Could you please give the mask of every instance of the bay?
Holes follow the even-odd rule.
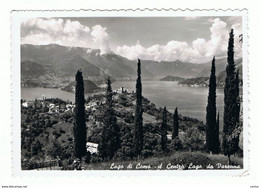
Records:
[[[162,107],[166,106],[169,111],[173,113],[175,108],[178,107],[178,112],[183,115],[198,119],[201,121],[205,122],[206,116],[206,109],[208,93],[208,88],[194,87],[189,87],[178,85],[178,82],[168,81],[142,81],[143,96],[147,98],[152,102],[158,107]],[[222,121],[224,106],[224,89],[217,89],[216,92],[217,96],[216,101],[217,110],[219,111],[220,119],[220,128],[222,125]],[[135,90],[135,82],[116,81],[112,85],[113,89],[118,89],[122,87],[127,88],[130,92]]]
[[[205,122],[206,114],[206,109],[208,92],[208,88],[203,88],[180,86],[177,82],[167,81],[142,81],[143,92],[143,96],[147,98],[152,102],[158,107],[165,107],[172,113],[177,106],[180,114],[201,120],[201,121]],[[21,88],[21,95],[22,99],[30,100],[34,100],[35,98],[40,99],[44,96],[47,98],[56,98],[56,97],[74,102],[75,98],[74,93],[68,92],[55,88]],[[135,90],[135,81],[117,81],[112,84],[113,90],[123,87],[130,92]],[[220,120],[222,120],[223,113],[224,103],[224,94],[223,89],[217,89],[217,110],[219,110],[220,116]],[[91,95],[93,94],[86,94],[86,97]],[[222,127],[222,121],[220,123]]]

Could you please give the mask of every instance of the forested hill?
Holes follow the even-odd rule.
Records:
[[[25,44],[21,46],[21,71],[23,86],[25,86],[29,83],[35,83],[40,87],[57,87],[61,88],[66,86],[74,80],[75,73],[79,68],[82,71],[84,78],[93,82],[96,84],[103,84],[106,78],[110,76],[112,80],[136,80],[136,66],[137,60],[130,60],[112,52],[105,54],[101,54],[100,50],[87,48],[61,46],[56,44],[44,45],[33,45]],[[147,60],[141,60],[142,66],[142,79],[145,80],[162,79],[168,75],[176,77],[186,78],[203,77],[209,77],[211,64],[210,62],[202,62],[198,64],[190,62],[183,62],[177,59],[176,61],[160,61],[162,62]],[[226,66],[226,58],[216,59],[216,75],[217,75],[224,71]],[[242,69],[242,59],[238,59],[236,62],[238,68]]]
[[[96,84],[89,80],[84,80],[84,89],[85,93],[90,93],[95,92],[102,91],[102,88],[96,85]],[[75,92],[75,81],[72,82],[68,85],[60,89],[70,92]]]
[[[60,107],[58,111],[48,112],[50,111],[46,105],[35,105],[25,108],[24,106],[21,111],[22,139],[22,160],[27,162],[23,168],[28,168],[28,163],[53,159],[60,158],[62,162],[71,165],[73,160],[71,148],[73,148],[73,111],[68,108],[67,110]],[[120,128],[120,133],[121,145],[116,155],[118,160],[132,159],[133,155],[133,127],[134,121],[135,99],[134,94],[130,93],[117,93],[113,95],[114,107],[116,112],[117,122]],[[162,109],[157,107],[147,99],[143,98],[144,145],[143,156],[147,157],[161,155],[160,140],[160,128],[162,120]],[[179,136],[181,145],[177,145],[175,149],[180,149],[184,151],[205,151],[205,125],[201,122],[195,119],[179,115]],[[97,94],[86,99],[87,135],[87,142],[100,143],[101,133],[104,118],[104,107],[105,95],[101,94]],[[171,139],[173,123],[173,115],[167,111],[167,133]],[[93,156],[90,162],[97,162],[101,160]],[[67,102],[57,99],[57,106]],[[35,103],[42,103],[39,100]],[[55,104],[55,100],[50,101]],[[49,102],[46,98],[45,102]],[[37,129],[35,126],[37,123]]]

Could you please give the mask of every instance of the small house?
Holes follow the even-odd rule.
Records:
[[[87,142],[86,144],[87,152],[88,150],[91,154],[98,153],[98,144],[97,143]]]

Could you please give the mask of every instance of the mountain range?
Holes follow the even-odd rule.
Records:
[[[136,80],[136,66],[137,60],[133,61],[111,52],[106,54],[101,54],[100,50],[87,48],[61,46],[56,44],[42,45],[37,45],[23,44],[21,47],[21,72],[22,78],[24,78],[48,75],[52,74],[58,77],[70,77],[73,79],[77,70],[81,69],[83,73],[84,78],[93,81],[98,84],[103,83],[106,77],[110,76],[112,80]],[[142,79],[155,79],[157,80],[163,78],[168,75],[185,78],[204,77],[209,77],[211,65],[211,62],[207,62],[199,64],[188,62],[183,62],[179,60],[173,61],[161,61],[161,62],[149,60],[141,60],[142,66]],[[216,59],[216,75],[218,75],[224,71],[226,66],[226,58]],[[235,61],[240,69],[242,71],[242,58]]]

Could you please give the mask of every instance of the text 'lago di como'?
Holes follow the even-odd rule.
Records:
[[[203,170],[221,169],[225,170],[232,169],[241,169],[241,166],[239,165],[228,165],[219,163],[212,165],[214,164],[208,164],[207,166],[196,164],[191,163],[187,164],[179,164],[165,163],[167,164],[161,163],[157,165],[145,164],[140,163],[134,164],[131,163],[127,164],[120,164],[112,163],[109,168],[109,170],[200,170],[205,169]]]

